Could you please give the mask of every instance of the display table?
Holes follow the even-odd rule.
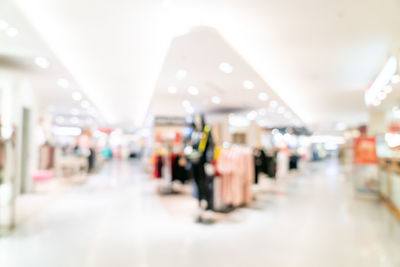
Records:
[[[379,174],[380,188],[379,188],[381,198],[385,201],[391,210],[400,218],[400,159],[396,159],[381,158],[379,161],[379,171],[378,176]]]
[[[67,156],[69,157],[64,157],[60,158],[56,161],[55,168],[57,177],[69,177],[78,175],[81,176],[86,176],[88,172],[88,161],[86,157],[81,157]]]

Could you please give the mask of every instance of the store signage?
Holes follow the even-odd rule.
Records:
[[[354,156],[355,164],[360,165],[372,164],[376,164],[378,161],[376,151],[376,141],[375,137],[360,137],[354,139]]]
[[[388,85],[392,78],[397,72],[398,66],[397,57],[393,56],[389,58],[389,59],[369,89],[365,93],[364,97],[365,103],[367,107],[379,105],[381,100],[382,95],[385,94],[385,86]]]
[[[168,117],[158,116],[154,118],[154,125],[157,126],[182,126],[186,125],[185,117]]]

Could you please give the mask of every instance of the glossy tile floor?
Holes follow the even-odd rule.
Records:
[[[341,173],[336,162],[311,164],[303,171],[276,185],[265,183],[258,198],[251,207],[237,210],[218,223],[210,226],[195,224],[192,219],[196,205],[191,196],[160,197],[155,193],[154,182],[150,182],[146,174],[142,174],[139,163],[115,162],[106,166],[100,174],[94,176],[85,184],[74,188],[55,199],[37,214],[21,225],[10,236],[0,238],[0,267],[103,267],[135,266],[139,267],[162,266],[189,266],[193,267],[218,266],[236,267],[251,266],[353,267],[400,266],[400,224],[384,205],[376,201],[354,198],[351,184]]]

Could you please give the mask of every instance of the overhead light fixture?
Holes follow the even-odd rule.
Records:
[[[381,100],[379,99],[375,99],[372,104],[374,107],[375,105],[375,107],[380,105],[381,104]]]
[[[75,116],[79,115],[80,113],[79,109],[74,108],[74,109],[71,110],[71,114]]]
[[[378,97],[381,101],[384,100],[387,96],[385,92],[381,92]]]
[[[193,114],[194,112],[194,108],[190,106],[189,106],[185,108],[186,112],[190,114]]]
[[[285,112],[285,108],[281,106],[282,107],[279,107],[277,111],[279,112],[277,113],[283,114]]]
[[[176,78],[179,80],[184,80],[182,79],[186,78],[187,74],[187,71],[183,69],[179,69],[181,70],[178,70],[176,74]]]
[[[278,105],[277,101],[273,100],[271,102],[270,100],[269,106],[273,109],[274,109],[279,106]]]
[[[212,102],[212,103],[216,104],[220,104],[221,102],[221,98],[217,96],[213,96],[211,100]]]
[[[8,27],[8,23],[3,20],[0,20],[0,31],[5,31]]]
[[[34,61],[36,65],[37,65],[41,68],[46,69],[48,68],[50,64],[48,60],[46,58],[39,56],[37,57],[35,57]]]
[[[398,62],[396,57],[395,56],[391,56],[388,60],[383,68],[375,80],[372,84],[367,90],[364,95],[364,98],[366,106],[369,107],[372,105],[376,107],[378,102],[380,94],[383,90],[385,86],[389,83],[396,74],[398,69]]]
[[[169,86],[168,88],[168,92],[171,94],[175,94],[177,92],[177,88],[174,86]]]
[[[78,124],[80,121],[78,117],[72,117],[70,120],[71,123],[74,124]]]
[[[268,94],[264,92],[260,92],[262,93],[259,93],[258,98],[262,101],[267,101],[268,99]]]
[[[265,116],[267,112],[265,109],[260,109],[258,113],[260,116]]]
[[[391,82],[395,84],[399,83],[400,81],[400,75],[398,74],[394,75],[393,76],[391,79]]]
[[[82,94],[80,92],[76,91],[72,93],[72,99],[75,101],[80,101],[82,98]]]
[[[243,80],[243,85],[246,89],[250,89],[249,90],[254,88],[254,84],[253,82],[249,80],[245,80],[244,82]]]
[[[82,131],[81,128],[77,127],[73,127],[57,126],[52,126],[51,129],[52,133],[57,136],[77,136],[81,135]]]
[[[18,35],[18,31],[17,29],[13,27],[10,27],[5,30],[6,35],[10,37],[14,37]]]
[[[80,104],[82,108],[86,109],[90,107],[90,103],[88,101],[84,100],[83,101],[82,100]]]
[[[252,111],[248,113],[246,117],[247,117],[248,120],[255,120],[257,117],[258,113],[256,111]]]
[[[388,85],[384,87],[384,92],[388,94],[388,93],[392,92],[393,89],[392,86]]]
[[[70,84],[69,85],[69,81],[63,78],[61,78],[57,80],[57,85],[60,87],[65,89],[68,88]]]
[[[290,112],[286,112],[285,114],[285,118],[289,119],[292,118],[292,114]]]
[[[194,86],[190,86],[188,89],[189,94],[193,95],[197,95],[199,94],[199,90],[195,87]]]
[[[233,68],[229,63],[223,62],[219,65],[220,70],[223,72],[228,73],[232,73],[233,69]]]
[[[183,101],[182,102],[182,106],[186,108],[191,106],[190,101],[186,100],[185,100]]]
[[[336,123],[335,128],[337,131],[343,131],[347,129],[347,125],[344,123],[338,122],[340,123]]]
[[[63,124],[65,122],[65,118],[62,116],[57,116],[55,120],[57,124]]]
[[[269,123],[265,120],[260,120],[259,122],[258,120],[258,125],[261,127],[266,127],[268,124]]]

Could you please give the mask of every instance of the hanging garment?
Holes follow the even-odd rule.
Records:
[[[269,178],[271,178],[275,179],[276,177],[276,173],[277,167],[276,158],[273,156],[266,156],[266,174],[267,174]]]
[[[176,181],[175,180],[182,182],[180,183],[185,183],[189,178],[188,172],[187,171],[184,165],[181,165],[180,162],[181,161],[183,157],[182,156],[177,154],[173,154],[171,157],[172,167],[171,169],[172,173],[172,181]]]
[[[261,149],[255,149],[254,152],[254,160],[255,178],[254,182],[257,184],[258,184],[258,180],[259,174],[263,173],[267,174],[268,168],[267,164],[268,164],[265,152]]]
[[[289,170],[298,169],[298,163],[299,157],[296,155],[291,155],[289,159]]]
[[[238,206],[251,203],[252,199],[252,195],[251,186],[254,182],[255,176],[253,152],[248,148],[240,146],[222,150],[217,164],[218,170],[221,175],[221,195],[224,202],[233,206]]]
[[[154,177],[157,178],[161,178],[162,176],[163,159],[161,155],[157,155],[156,157],[155,155],[154,172]]]

